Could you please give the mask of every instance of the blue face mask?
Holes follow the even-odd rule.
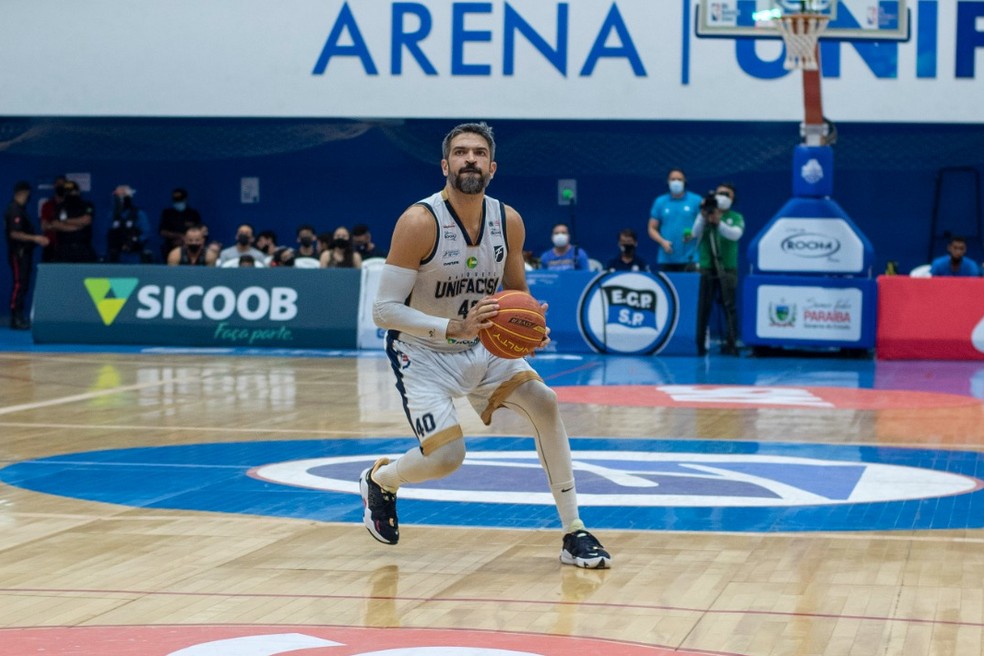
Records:
[[[173,204],[173,208],[178,211],[180,212],[185,210],[187,206],[186,202],[180,201],[182,202],[174,202]]]

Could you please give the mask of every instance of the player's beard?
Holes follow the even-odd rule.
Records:
[[[476,169],[463,169],[456,173],[451,172],[451,183],[453,187],[464,194],[473,195],[482,193],[487,186],[490,176],[482,174],[480,170]],[[479,175],[461,175],[466,173],[476,173]]]

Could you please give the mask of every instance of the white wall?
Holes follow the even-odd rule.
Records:
[[[402,73],[392,72],[393,1],[385,0],[186,0],[4,0],[0,36],[0,116],[126,116],[431,117],[705,120],[800,120],[802,109],[799,74],[762,80],[760,70],[739,65],[734,39],[697,39],[694,34],[693,0],[618,0],[492,0],[486,4],[434,0],[403,3],[414,11],[395,32],[416,32],[422,15],[431,21],[429,34],[417,44],[436,72],[428,76],[407,48],[402,48]],[[824,79],[826,113],[838,121],[981,122],[984,99],[984,17],[965,19],[962,33],[956,22],[958,4],[984,15],[983,0],[949,0],[924,4],[939,16],[935,42],[919,31],[920,11],[912,10],[913,38],[897,46],[897,64],[890,45],[878,77],[850,44],[841,45],[841,77]],[[504,75],[507,6],[554,48],[558,43],[558,17],[567,7],[567,53],[554,65],[521,34],[515,34],[515,73]],[[312,72],[346,6],[352,18],[335,44],[354,50],[353,24],[377,72],[369,75],[365,59],[342,53],[329,59],[321,75]],[[957,33],[971,34],[983,44],[968,51],[977,65],[974,78],[956,78]],[[935,73],[917,78],[916,52],[921,47],[935,64]],[[765,61],[779,57],[779,41],[760,41],[755,50]],[[456,72],[451,66],[455,51],[468,70]],[[462,12],[456,29],[454,11]],[[593,61],[592,73],[582,70]]]

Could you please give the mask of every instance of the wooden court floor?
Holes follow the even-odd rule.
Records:
[[[529,635],[529,653],[538,654],[538,641],[555,635],[613,641],[610,647],[586,647],[573,653],[620,654],[620,642],[652,647],[652,654],[807,655],[971,655],[984,653],[984,533],[981,529],[772,531],[609,529],[595,531],[616,558],[611,571],[583,571],[558,564],[559,531],[494,526],[443,526],[432,518],[420,525],[404,513],[401,544],[392,548],[374,542],[360,524],[216,510],[182,510],[81,499],[0,482],[0,655],[101,653],[96,651],[23,651],[12,628],[236,626],[353,627],[397,629],[446,629]],[[191,355],[0,353],[0,467],[61,455],[148,447],[404,437],[412,444],[387,361],[382,357],[292,358]],[[619,445],[654,439],[730,440],[972,452],[984,449],[984,418],[979,401],[954,408],[914,407],[820,411],[777,408],[619,407],[566,401],[561,407],[574,444],[593,437],[620,438]],[[501,410],[487,429],[471,411],[462,410],[466,435],[529,435],[524,423]],[[105,484],[130,486],[139,500],[142,481],[138,474]],[[116,644],[112,653],[157,654],[135,643],[131,652]],[[681,370],[706,366],[682,357]],[[312,648],[297,654],[333,654],[333,650]]]

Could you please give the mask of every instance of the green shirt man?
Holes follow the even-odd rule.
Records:
[[[701,270],[715,271],[714,254],[717,253],[722,269],[727,270],[737,270],[738,254],[738,242],[744,231],[744,220],[741,214],[729,209],[720,214],[720,220],[714,214],[706,218],[702,213],[696,221],[693,230],[693,237],[699,240],[699,264]]]

